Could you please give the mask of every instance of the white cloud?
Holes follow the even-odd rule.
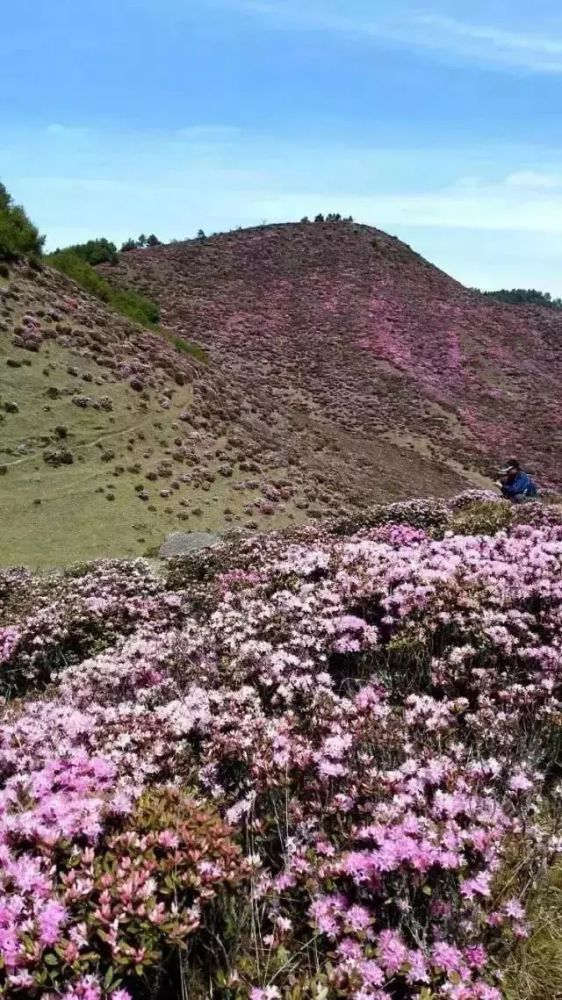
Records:
[[[557,194],[546,188],[542,190],[514,185],[508,178],[500,183],[492,184],[483,181],[467,185],[465,180],[437,191],[400,192],[360,195],[353,193],[316,194],[310,191],[299,194],[279,194],[271,198],[265,197],[259,201],[260,210],[266,218],[274,219],[299,216],[329,210],[349,214],[360,220],[382,228],[397,226],[414,226],[432,229],[462,229],[486,232],[529,232],[562,235],[562,202]]]
[[[520,171],[510,174],[506,179],[506,184],[511,187],[535,190],[553,190],[562,188],[562,174],[544,173],[528,170],[530,171]]]
[[[413,8],[368,17],[361,11],[354,13],[352,4],[347,4],[346,13],[340,13],[323,2],[321,6],[305,0],[298,3],[290,0],[217,0],[243,11],[261,16],[278,25],[338,32],[347,32],[367,39],[384,41],[433,52],[448,60],[461,58],[498,68],[524,69],[544,73],[562,73],[562,37],[552,37],[523,30],[515,31],[494,24],[479,24],[431,13],[420,14]]]
[[[161,239],[184,238],[202,228],[208,232],[268,222],[282,222],[334,211],[399,235],[448,271],[472,284],[485,284],[485,271],[493,283],[501,271],[503,283],[522,283],[526,266],[536,285],[561,294],[558,262],[562,255],[562,155],[561,150],[356,148],[334,142],[307,146],[227,128],[195,126],[182,133],[104,133],[91,130],[78,142],[71,130],[30,132],[26,140],[8,141],[0,151],[0,174],[17,200],[23,203],[48,239],[51,248],[102,234],[118,242],[142,230],[156,232]]]

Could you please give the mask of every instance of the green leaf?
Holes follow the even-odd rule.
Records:
[[[114,978],[114,971],[113,967],[109,967],[107,970],[103,980],[103,985],[105,990],[109,991]]]

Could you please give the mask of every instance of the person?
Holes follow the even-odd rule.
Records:
[[[519,504],[535,498],[537,495],[537,488],[531,476],[522,470],[520,464],[516,459],[512,459],[500,470],[500,479],[497,483],[504,497],[514,503]]]

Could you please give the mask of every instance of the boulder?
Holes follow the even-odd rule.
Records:
[[[165,559],[183,555],[192,554],[213,546],[221,541],[221,536],[204,532],[176,532],[169,535],[160,550],[159,554],[160,558]]]

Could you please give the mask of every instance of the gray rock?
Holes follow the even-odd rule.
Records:
[[[177,556],[195,553],[204,549],[209,548],[221,541],[221,536],[204,532],[176,532],[169,535],[160,550],[159,555],[161,559],[172,558]]]

